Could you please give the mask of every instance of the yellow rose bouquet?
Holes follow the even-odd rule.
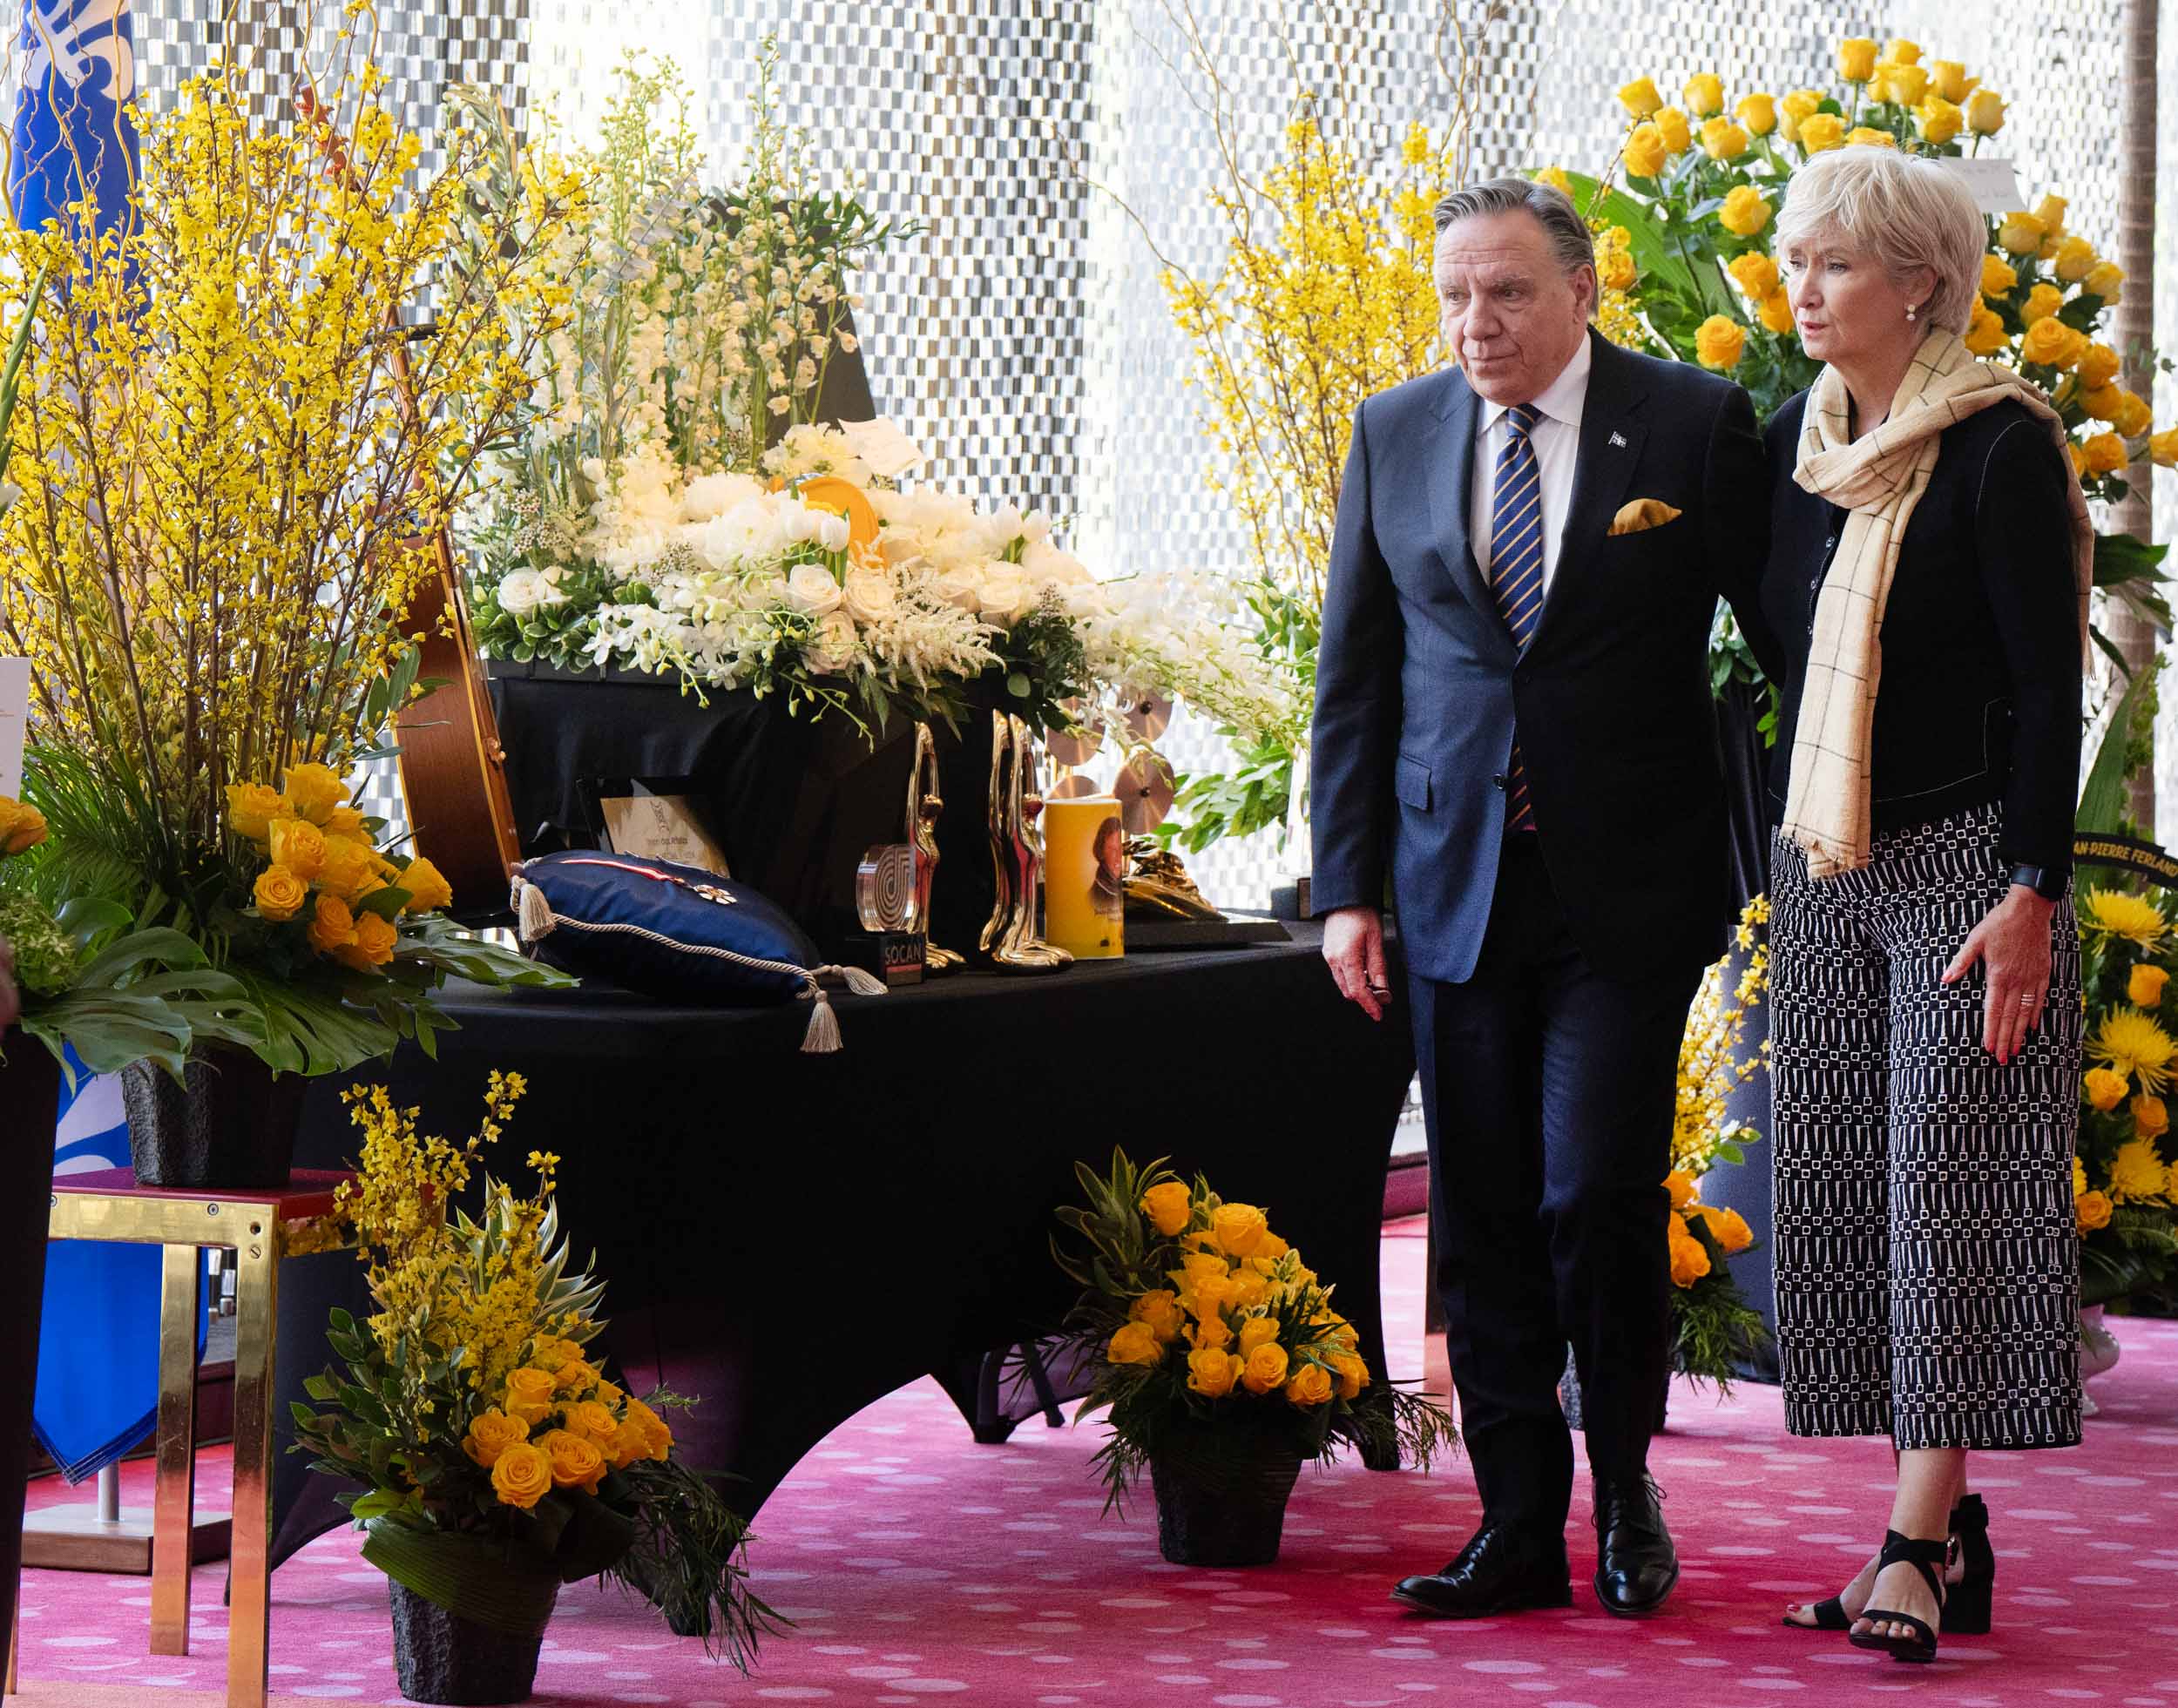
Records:
[[[2178,1146],[2172,1140],[2167,1100],[2178,1077],[2178,994],[2169,988],[2178,967],[2178,930],[2168,891],[2143,894],[2114,884],[2093,886],[2083,874],[2078,908],[2083,949],[2082,988],[2086,1008],[2086,1062],[2073,1174],[2074,1217],[2081,1244],[2081,1298],[2090,1306],[2169,1288],[2178,1250]]]
[[[1156,1481],[1167,1556],[1213,1564],[1174,1537],[1172,1491],[1182,1484],[1211,1503],[1283,1477],[1277,1509],[1303,1459],[1331,1460],[1342,1442],[1426,1466],[1457,1439],[1444,1409],[1382,1379],[1360,1355],[1356,1330],[1332,1307],[1332,1293],[1254,1205],[1221,1199],[1200,1175],[1190,1187],[1160,1160],[1139,1169],[1115,1150],[1108,1178],[1076,1165],[1086,1202],[1057,1212],[1082,1245],[1052,1249],[1061,1269],[1084,1289],[1066,1324],[1076,1356],[1096,1374],[1077,1417],[1107,1409],[1110,1439],[1098,1455],[1111,1510],[1145,1467]]]
[[[1741,960],[1730,955],[1708,969],[1690,1008],[1679,1056],[1670,1174],[1664,1184],[1671,1197],[1669,1245],[1674,1366],[1681,1373],[1726,1390],[1741,1367],[1762,1352],[1769,1338],[1765,1325],[1727,1268],[1725,1259],[1753,1248],[1753,1234],[1738,1212],[1699,1203],[1700,1184],[1716,1166],[1742,1165],[1747,1144],[1760,1142],[1762,1134],[1730,1116],[1732,1095],[1767,1067],[1768,1038],[1752,1054],[1743,1054],[1748,1013],[1759,1005],[1767,987],[1768,950],[1761,934],[1769,919],[1768,898],[1757,896],[1743,909],[1735,939]]]
[[[601,1574],[618,1578],[658,1603],[675,1632],[701,1635],[745,1670],[760,1637],[778,1628],[777,1617],[747,1589],[743,1525],[704,1477],[674,1457],[672,1429],[660,1413],[692,1403],[663,1390],[638,1399],[612,1381],[589,1349],[602,1329],[603,1284],[573,1266],[558,1224],[552,1154],[529,1153],[538,1185],[526,1197],[486,1175],[478,1219],[458,1205],[524,1088],[520,1077],[493,1073],[478,1132],[460,1144],[416,1132],[416,1111],[396,1108],[382,1087],[344,1094],[363,1139],[355,1181],[340,1191],[335,1216],[366,1265],[374,1313],[360,1324],[347,1311],[332,1312],[328,1343],[347,1370],[313,1377],[294,1411],[296,1446],[319,1470],[363,1488],[341,1497],[365,1536],[363,1556],[408,1593],[513,1637],[541,1637],[560,1583]]]
[[[1888,147],[1937,159],[1975,152],[2006,124],[2004,99],[1957,62],[1927,58],[1911,40],[1845,39],[1827,75],[1782,74],[1781,84],[1805,78],[1809,86],[1729,94],[1713,73],[1694,73],[1673,107],[1648,76],[1618,91],[1627,127],[1617,159],[1597,178],[1552,167],[1535,174],[1566,190],[1599,233],[1599,329],[1618,344],[1724,373],[1748,390],[1760,421],[1812,381],[1819,368],[1801,348],[1774,252],[1775,220],[1796,168],[1817,153],[1844,146]],[[2104,333],[2108,311],[2121,300],[2124,274],[2088,238],[2066,227],[2066,199],[2046,194],[2035,207],[1990,219],[1979,298],[1964,341],[1980,357],[2010,366],[2048,391],[2069,432],[2073,464],[2089,498],[2115,502],[2153,466],[2178,464],[2178,428],[2153,432],[2149,403],[2119,382],[2121,357]],[[2113,533],[2098,538],[2094,581],[2168,631],[2171,613],[2158,589],[2163,550]],[[1757,680],[1754,661],[1727,622],[1715,663],[1717,679]]]

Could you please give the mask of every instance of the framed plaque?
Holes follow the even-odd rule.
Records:
[[[622,777],[585,780],[582,792],[585,810],[599,848],[608,852],[655,859],[710,871],[722,876],[732,876],[720,839],[710,823],[704,797],[690,788],[687,779]]]

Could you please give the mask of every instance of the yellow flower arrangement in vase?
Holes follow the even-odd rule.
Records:
[[[2090,1306],[2169,1284],[2178,1254],[2178,1162],[2167,1100],[2178,1060],[2178,1018],[2169,984],[2178,964],[2178,941],[2167,891],[2152,896],[2083,880],[2077,904],[2082,942],[2082,990],[2087,1013],[2080,1117],[2073,1166],[2073,1217],[2081,1246],[2081,1298]]]
[[[362,1139],[355,1180],[338,1191],[335,1214],[365,1264],[374,1311],[361,1325],[346,1311],[332,1312],[328,1341],[347,1371],[311,1377],[295,1416],[297,1444],[320,1470],[363,1488],[341,1497],[366,1536],[362,1555],[406,1593],[512,1635],[541,1637],[560,1583],[604,1573],[658,1602],[676,1631],[706,1634],[742,1668],[777,1618],[747,1587],[743,1527],[703,1476],[674,1457],[672,1430],[659,1412],[691,1403],[662,1390],[641,1400],[612,1380],[592,1349],[603,1328],[603,1284],[572,1265],[558,1221],[553,1154],[530,1152],[538,1185],[529,1196],[477,1171],[526,1089],[520,1076],[492,1073],[478,1131],[460,1144],[417,1132],[417,1111],[397,1108],[382,1086],[343,1094]],[[481,1186],[481,1217],[462,1207]]]
[[[1220,1198],[1200,1176],[1191,1186],[1159,1161],[1139,1169],[1116,1150],[1107,1178],[1076,1165],[1086,1204],[1061,1209],[1058,1219],[1084,1244],[1053,1252],[1065,1273],[1085,1289],[1067,1322],[1075,1355],[1096,1373],[1078,1416],[1108,1408],[1110,1438],[1097,1456],[1113,1509],[1141,1469],[1151,1470],[1159,1502],[1161,1547],[1175,1563],[1212,1565],[1261,1564],[1275,1556],[1285,1498],[1303,1459],[1330,1460],[1342,1441],[1426,1465],[1457,1439],[1443,1409],[1376,1376],[1359,1353],[1357,1331],[1331,1306],[1331,1292],[1255,1205]]]

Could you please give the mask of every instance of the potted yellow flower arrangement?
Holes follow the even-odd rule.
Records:
[[[188,1034],[200,1139],[279,1125],[267,1077],[340,1071],[441,1025],[429,992],[450,974],[495,982],[553,982],[558,976],[460,934],[430,909],[444,887],[394,850],[339,792],[339,780],[375,753],[395,713],[422,692],[409,599],[434,567],[429,541],[531,388],[526,363],[558,311],[530,259],[566,224],[552,203],[502,214],[489,243],[470,248],[463,189],[485,145],[450,132],[440,171],[416,172],[422,145],[377,99],[378,73],[365,63],[308,111],[275,124],[254,117],[237,66],[226,62],[182,86],[172,111],[145,117],[130,219],[94,246],[61,226],[0,231],[0,304],[27,315],[30,351],[7,437],[3,490],[20,492],[0,517],[0,650],[31,661],[30,741],[24,787],[77,892],[118,908],[138,928],[177,931],[240,991]],[[165,1185],[255,1185],[285,1178],[284,1159],[207,1160],[193,1139],[139,1159],[141,1177]],[[441,297],[406,384],[393,368],[394,337],[435,280]],[[205,1104],[215,1082],[255,1116]],[[348,135],[335,136],[326,112],[348,114]],[[325,168],[345,148],[350,179]]]
[[[1444,1409],[1378,1378],[1358,1353],[1356,1329],[1332,1308],[1331,1292],[1254,1205],[1221,1199],[1200,1175],[1191,1186],[1159,1160],[1139,1169],[1115,1150],[1108,1178],[1076,1165],[1086,1205],[1062,1207],[1058,1219],[1084,1243],[1070,1249],[1052,1242],[1059,1266],[1084,1289],[1067,1324],[1077,1355],[1096,1375],[1077,1417],[1106,1408],[1111,1437],[1098,1455],[1111,1510],[1144,1468],[1152,1473],[1162,1554],[1173,1563],[1219,1568],[1268,1563],[1278,1555],[1285,1505],[1304,1459],[1329,1462],[1342,1442],[1400,1454],[1423,1468],[1457,1441]]]
[[[365,1536],[363,1557],[389,1576],[396,1664],[403,1696],[430,1703],[509,1703],[526,1698],[559,1584],[603,1573],[655,1601],[677,1632],[700,1635],[745,1670],[759,1639],[780,1623],[747,1586],[743,1525],[702,1475],[673,1456],[672,1430],[659,1412],[687,1402],[662,1391],[639,1400],[611,1381],[586,1351],[602,1329],[602,1284],[571,1264],[554,1198],[555,1156],[529,1153],[539,1183],[528,1197],[486,1176],[480,1219],[453,1207],[525,1088],[519,1077],[493,1073],[479,1131],[460,1145],[416,1132],[416,1111],[396,1108],[382,1087],[344,1094],[363,1138],[356,1180],[339,1192],[338,1217],[367,1265],[374,1312],[362,1324],[335,1310],[328,1339],[347,1372],[312,1377],[306,1388],[322,1410],[295,1403],[296,1446],[319,1470],[362,1486],[342,1498]]]

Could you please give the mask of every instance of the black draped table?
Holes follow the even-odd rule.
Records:
[[[406,1045],[382,1076],[402,1104],[423,1106],[422,1130],[457,1139],[473,1130],[488,1070],[520,1071],[530,1090],[490,1161],[518,1179],[530,1149],[557,1151],[563,1228],[607,1281],[608,1353],[638,1393],[661,1382],[702,1398],[674,1427],[689,1462],[736,1475],[728,1497],[752,1513],[814,1444],[865,1405],[924,1374],[936,1374],[985,1440],[1039,1408],[1032,1382],[993,1383],[989,1355],[1050,1332],[1072,1300],[1048,1250],[1055,1207],[1079,1197],[1075,1162],[1102,1170],[1121,1142],[1139,1163],[1164,1153],[1232,1197],[1258,1203],[1336,1290],[1373,1368],[1383,1369],[1378,1273],[1382,1192],[1390,1141],[1413,1063],[1404,1015],[1376,1026],[1337,996],[1309,927],[1292,945],[1137,955],[1035,978],[969,973],[872,999],[835,995],[845,1048],[836,1055],[802,1055],[805,1007],[726,1011],[669,1006],[595,986],[564,995],[453,989],[446,1005],[463,1030],[440,1036],[436,1063]],[[276,1384],[283,1403],[328,1360],[322,1332],[328,1306],[360,1307],[358,1267],[331,1260],[295,1266],[283,1280]],[[275,1473],[276,1559],[338,1520],[330,1485],[288,1455]],[[313,1088],[296,1165],[336,1166],[356,1147],[330,1084]]]

